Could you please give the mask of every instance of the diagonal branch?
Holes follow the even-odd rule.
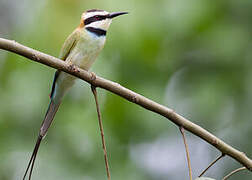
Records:
[[[111,178],[110,172],[109,170],[109,166],[107,153],[105,140],[104,136],[104,132],[102,123],[100,111],[97,95],[96,87],[95,87],[91,85],[91,89],[94,96],[98,117],[99,126],[101,135],[102,142],[102,146],[104,153],[105,164],[107,176],[107,179],[110,180]]]
[[[35,50],[20,44],[14,41],[9,40],[0,38],[0,48],[5,50],[10,51],[25,57],[36,62],[38,62],[73,75],[87,82],[96,87],[100,87],[120,96],[127,100],[155,113],[159,114],[165,117],[174,123],[178,126],[181,127],[199,137],[215,147],[224,154],[225,154],[231,157],[251,171],[252,171],[252,160],[245,155],[246,154],[234,148],[201,127],[178,114],[173,110],[166,107],[151,100],[124,87],[119,84],[103,78],[97,76],[95,77],[90,73],[73,65],[70,65],[63,61],[59,59],[46,54]]]
[[[183,141],[185,146],[187,161],[188,167],[190,180],[192,180],[192,171],[190,158],[188,145],[186,139],[184,131],[184,128],[183,127],[179,127],[180,131],[182,135]]]
[[[224,154],[222,154],[219,156],[213,161],[209,164],[207,168],[206,167],[198,177],[200,177],[204,175],[206,171],[210,168],[218,161],[226,155]]]
[[[246,167],[242,167],[237,169],[236,169],[224,177],[222,180],[226,180],[230,177],[236,173],[240,172],[241,171],[246,170]]]

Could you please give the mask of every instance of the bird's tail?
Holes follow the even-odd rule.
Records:
[[[54,102],[54,98],[53,100],[52,98],[48,108],[44,119],[41,126],[38,138],[37,139],[36,144],[35,146],[29,162],[24,175],[23,180],[25,180],[27,174],[30,168],[29,179],[30,180],[31,180],[32,173],[35,161],[38,151],[40,144],[42,140],[46,134],[51,124],[58,109],[60,104],[60,101],[56,102]]]

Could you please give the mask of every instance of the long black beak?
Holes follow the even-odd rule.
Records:
[[[108,18],[112,18],[111,19],[118,16],[125,14],[128,14],[128,12],[113,12],[109,14],[108,17]]]

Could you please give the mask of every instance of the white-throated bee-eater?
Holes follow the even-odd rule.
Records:
[[[111,23],[113,18],[123,14],[127,14],[127,12],[117,12],[109,13],[103,10],[92,9],[87,11],[82,14],[80,24],[69,36],[65,41],[60,52],[59,58],[67,62],[67,63],[76,65],[85,70],[89,70],[91,66],[100,52],[103,48],[105,43],[106,37],[106,33]],[[37,140],[32,154],[28,165],[24,175],[23,180],[25,180],[27,174],[30,168],[29,179],[30,180],[31,177],[36,157],[40,144],[42,140],[45,136],[52,122],[61,102],[64,95],[73,85],[76,78],[73,76],[61,71],[57,70],[54,77],[50,98],[51,100],[47,111],[41,126]]]

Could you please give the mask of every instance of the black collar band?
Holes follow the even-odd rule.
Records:
[[[89,32],[93,33],[97,36],[99,37],[102,36],[106,36],[106,31],[102,29],[91,27],[86,27],[86,28]]]

